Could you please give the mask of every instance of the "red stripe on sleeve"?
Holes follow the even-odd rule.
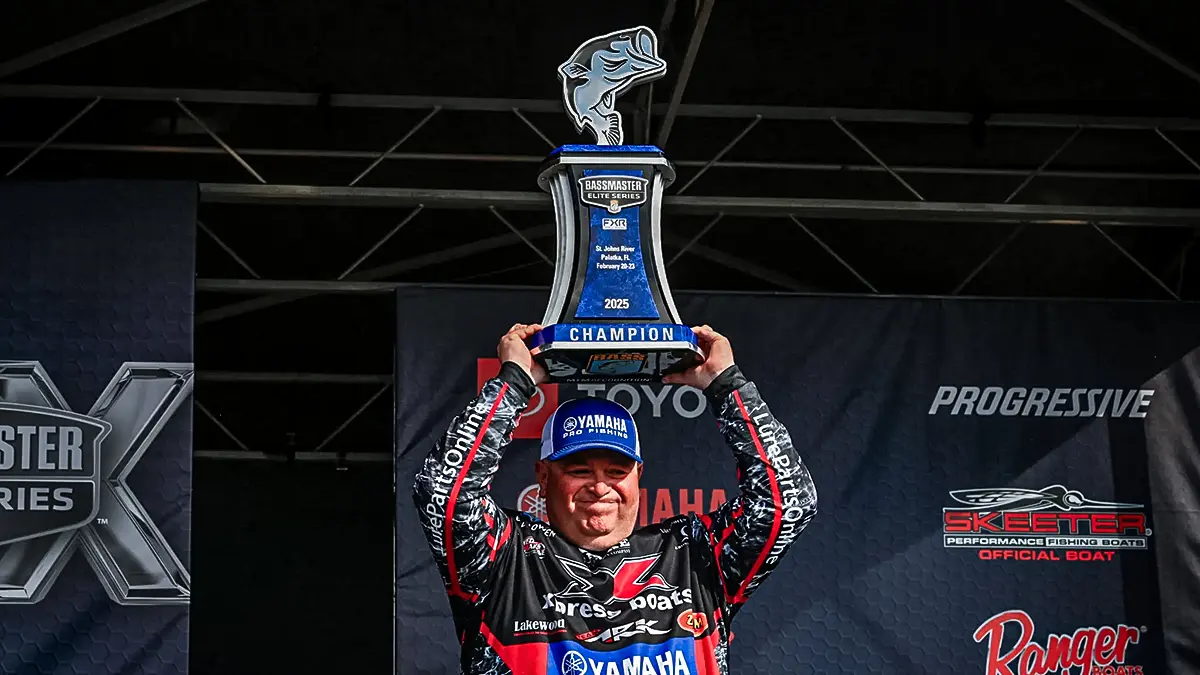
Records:
[[[510,519],[506,524],[505,529],[500,538],[496,546],[492,549],[490,559],[494,561],[499,549],[503,547],[510,537],[512,528],[512,523]]]
[[[731,513],[730,522],[718,540],[714,531],[713,536],[713,548],[714,558],[718,561],[717,570],[722,583],[722,588],[725,595],[726,601],[732,604],[734,600],[725,584],[724,573],[719,563],[721,552],[727,539],[734,532],[737,520],[744,512],[742,504],[739,502]]]
[[[734,396],[758,453],[766,468],[774,505],[772,526],[771,533],[750,572],[743,581],[734,597],[735,602],[744,601],[745,588],[755,576],[774,544],[781,527],[781,512],[780,507],[782,500],[774,469],[771,465],[747,410],[739,393],[735,389]]]
[[[501,643],[487,625],[481,622],[480,627],[480,632],[490,646],[515,675],[543,675],[547,674],[548,650],[548,644],[544,642],[535,642],[523,644],[507,645]]]
[[[454,547],[452,537],[452,529],[454,509],[462,484],[479,447],[501,402],[508,388],[508,384],[504,383],[486,418],[482,424],[473,444],[460,470],[449,496],[447,511],[445,519],[445,534],[444,538],[450,582],[450,593],[471,601],[472,596],[462,591],[458,579],[458,572],[454,558]]]

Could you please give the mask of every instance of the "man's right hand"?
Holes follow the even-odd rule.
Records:
[[[544,367],[535,360],[525,341],[543,327],[539,324],[524,324],[518,323],[513,325],[501,339],[497,348],[497,354],[501,363],[512,362],[520,366],[531,378],[538,385],[548,382],[548,374]]]

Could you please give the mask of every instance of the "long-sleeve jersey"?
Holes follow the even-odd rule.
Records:
[[[771,413],[753,384],[733,365],[703,391],[738,467],[739,495],[709,514],[686,514],[639,530],[604,552],[592,552],[573,545],[551,527],[527,513],[500,508],[488,492],[506,446],[536,387],[525,372],[513,364],[507,364],[451,423],[426,460],[413,488],[424,531],[445,584],[462,650],[460,669],[467,675],[547,674],[580,675],[725,675],[731,620],[779,562],[816,513],[816,489],[786,429]]]

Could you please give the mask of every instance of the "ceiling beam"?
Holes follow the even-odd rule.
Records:
[[[376,281],[387,277],[449,262],[517,243],[523,239],[532,240],[554,235],[554,226],[543,225],[528,228],[517,233],[507,233],[357,272],[348,279],[334,282],[313,282],[317,286],[305,287],[303,281],[290,285],[285,281],[279,292],[207,310],[196,315],[194,324],[202,325],[303,299],[320,293],[337,292],[386,292],[395,286]],[[232,293],[258,292],[254,287],[233,279],[231,283],[209,280],[198,280],[196,289]]]
[[[281,157],[315,159],[414,161],[541,165],[546,156],[486,153],[394,152],[382,156],[377,151],[298,148],[241,148],[237,153],[244,157]],[[227,154],[222,148],[213,146],[147,145],[99,143],[55,143],[47,146],[44,142],[0,141],[0,149],[33,150],[45,145],[42,150],[48,152],[74,152],[219,156]],[[671,159],[672,164],[679,167],[720,169],[802,171],[846,173],[887,173],[879,164],[851,164],[823,162],[749,161]],[[1200,182],[1200,172],[1170,172],[1046,169],[1036,174],[1041,177],[1098,180],[1132,180]],[[897,174],[956,175],[1027,178],[1037,169],[1003,167],[888,165]]]
[[[701,4],[697,13],[685,55],[680,70],[673,87],[667,109],[660,125],[656,141],[656,145],[661,148],[665,148],[682,101],[682,97],[685,90],[698,53],[699,48],[709,21],[715,0],[700,0]]]
[[[78,85],[0,84],[0,98],[61,99],[91,99],[99,96],[110,101],[150,101],[221,104],[316,107],[320,104],[347,108],[428,109],[439,106],[445,111],[493,112],[511,115],[514,106],[524,113],[564,114],[561,101],[553,100],[354,94],[332,94],[327,102],[317,93],[100,86]],[[677,115],[683,117],[751,119],[759,115],[765,120],[819,121],[827,124],[832,117],[847,122],[864,122],[969,126],[977,120],[972,113],[884,109],[829,108],[744,104],[696,104],[680,103]],[[1200,119],[1180,118],[1014,113],[996,113],[983,122],[992,127],[1084,128],[1130,130],[1200,130]],[[653,105],[654,115],[666,114],[669,103]]]
[[[43,47],[4,62],[0,64],[0,77],[7,77],[62,56],[164,18],[203,3],[208,0],[168,0],[157,5],[125,16],[58,42]]]
[[[391,375],[373,374],[282,372],[207,371],[201,370],[196,372],[196,381],[201,382],[252,384],[335,384],[354,385],[363,384],[390,384],[395,380]]]
[[[1139,37],[1102,13],[1081,0],[1063,0],[1073,7],[1142,49],[1153,56],[1195,82],[1200,83],[1200,72],[1186,65],[1155,46]]]
[[[866,220],[1016,223],[1075,225],[1083,224],[1192,227],[1200,225],[1200,209],[1066,205],[973,203],[712,196],[667,196],[663,198],[664,214],[712,215],[723,212],[727,215],[758,217],[786,217]],[[200,183],[200,194],[202,202],[229,204],[268,204],[389,207],[422,205],[432,209],[487,209],[552,211],[550,196],[539,192],[523,192],[386,188],[356,188],[325,186]]]

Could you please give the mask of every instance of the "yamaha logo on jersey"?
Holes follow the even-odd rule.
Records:
[[[594,651],[583,644],[572,641],[550,643],[547,673],[555,673],[562,675],[692,675],[698,672],[695,654],[695,643],[693,637],[670,639],[658,644],[633,644],[613,651]]]

